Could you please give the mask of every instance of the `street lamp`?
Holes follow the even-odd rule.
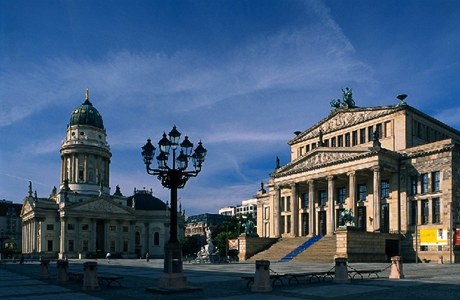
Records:
[[[174,125],[172,129],[167,136],[165,132],[158,143],[160,153],[156,157],[158,168],[150,168],[154,158],[156,148],[151,144],[151,139],[147,139],[147,143],[142,148],[142,155],[146,166],[146,170],[149,175],[157,176],[163,186],[170,189],[171,214],[170,215],[170,237],[165,246],[164,271],[162,278],[160,280],[160,288],[169,290],[186,289],[186,278],[182,273],[182,250],[177,235],[177,189],[183,188],[190,177],[196,177],[201,170],[207,151],[200,141],[197,147],[193,151],[193,142],[192,144],[186,135],[184,140],[179,144],[181,134]],[[194,167],[189,169],[190,160]],[[176,157],[176,151],[180,152]]]

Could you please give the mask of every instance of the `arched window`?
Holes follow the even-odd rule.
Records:
[[[155,232],[154,235],[154,244],[155,246],[159,246],[160,242],[159,241],[159,232]]]

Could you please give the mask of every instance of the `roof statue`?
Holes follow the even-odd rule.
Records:
[[[89,88],[86,88],[85,95],[85,100],[89,100]]]
[[[406,99],[408,95],[406,94],[401,94],[399,95],[395,98],[399,99],[399,101],[398,105],[401,106],[407,105],[406,101],[405,103],[405,97]]]
[[[356,107],[355,104],[354,100],[352,98],[352,89],[347,87],[344,89],[346,90],[342,89],[343,95],[343,96],[342,100],[338,99],[334,99],[330,101],[331,107],[338,108],[352,108]]]

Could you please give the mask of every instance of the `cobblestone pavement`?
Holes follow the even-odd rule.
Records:
[[[230,300],[261,299],[267,300],[276,299],[332,299],[346,296],[354,299],[458,299],[460,295],[460,264],[438,264],[432,263],[404,264],[403,269],[406,278],[397,280],[389,279],[389,268],[380,273],[380,279],[357,279],[345,284],[338,284],[331,281],[308,283],[304,282],[292,284],[276,285],[271,292],[255,293],[246,287],[246,282],[241,276],[254,274],[255,268],[254,263],[210,264],[184,264],[184,273],[187,277],[188,286],[200,288],[192,292],[169,294],[147,293],[146,288],[157,287],[163,268],[163,260],[113,260],[109,263],[105,260],[98,260],[98,274],[107,274],[123,276],[122,287],[103,288],[99,291],[87,292],[82,291],[82,283],[74,281],[59,285],[56,280],[57,268],[55,263],[50,264],[50,279],[40,280],[40,266],[37,262],[21,265],[17,263],[9,263],[0,265],[0,299],[20,300],[25,299],[31,300],[76,299],[82,300],[101,299],[212,299]],[[278,274],[323,271],[329,271],[334,264],[312,264],[287,262],[289,263],[271,263],[270,269]],[[348,264],[357,269],[385,269],[390,264],[368,263]],[[83,263],[87,260],[70,260],[69,271],[83,272]]]

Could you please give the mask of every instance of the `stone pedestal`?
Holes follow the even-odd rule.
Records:
[[[187,282],[186,278],[183,273],[182,252],[181,246],[179,242],[168,242],[165,246],[164,271],[159,283],[159,288],[167,290],[183,290],[187,289]]]
[[[350,281],[349,277],[348,276],[347,262],[347,258],[342,257],[339,257],[335,258],[335,271],[334,282],[337,283],[349,283]]]
[[[397,279],[404,278],[403,269],[403,265],[400,256],[393,256],[395,257],[391,257],[391,267],[389,279]]]
[[[68,272],[67,274],[68,268],[68,261],[64,260],[58,260],[57,263],[57,279],[58,283],[64,283],[68,282]]]
[[[100,288],[98,281],[97,274],[97,262],[86,262],[83,264],[84,268],[83,286],[83,290],[88,291],[92,291],[99,290]]]
[[[272,290],[272,286],[270,280],[270,268],[269,270],[270,262],[267,260],[256,260],[256,267],[254,279],[254,283],[252,286],[251,291],[254,292],[271,292]]]
[[[49,279],[49,260],[41,260],[40,263],[41,272],[40,277],[42,279]]]

